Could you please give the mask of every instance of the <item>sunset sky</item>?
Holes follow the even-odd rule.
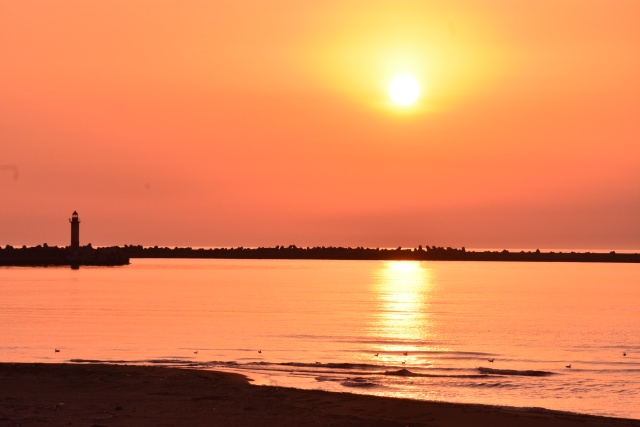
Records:
[[[640,0],[521,0],[387,1],[199,0],[0,0],[0,245],[69,245],[69,218],[75,209],[81,215],[81,243],[97,246],[132,244],[171,246],[324,246],[412,247],[430,245],[475,248],[513,248],[640,249]],[[387,92],[391,79],[400,73],[414,76],[422,89],[417,103],[404,107],[393,104]]]

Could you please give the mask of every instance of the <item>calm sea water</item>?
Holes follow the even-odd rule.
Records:
[[[640,418],[640,265],[545,263],[515,263],[243,260],[133,260],[131,266],[111,268],[0,268],[0,360],[7,362],[82,362],[151,363],[239,371],[254,379],[256,383],[442,401],[556,409],[600,415]]]

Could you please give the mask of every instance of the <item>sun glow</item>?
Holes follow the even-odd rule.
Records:
[[[416,102],[420,94],[420,87],[417,81],[411,75],[399,75],[394,77],[389,86],[389,94],[394,103],[401,106],[408,106]]]

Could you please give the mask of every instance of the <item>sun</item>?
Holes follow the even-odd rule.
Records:
[[[410,75],[403,74],[395,76],[389,85],[389,94],[393,102],[401,106],[408,106],[416,102],[420,94],[420,87],[417,81]]]

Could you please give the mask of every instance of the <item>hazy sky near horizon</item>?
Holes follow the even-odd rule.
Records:
[[[321,245],[387,247],[429,245],[504,248],[640,248],[640,2],[636,0],[333,1],[307,2],[288,0],[255,1],[61,0],[0,0],[0,245],[69,245],[69,217],[75,209],[81,214],[81,244],[106,245],[230,246]],[[387,92],[391,78],[400,72],[414,75],[422,90],[418,103],[405,108],[392,104]]]

